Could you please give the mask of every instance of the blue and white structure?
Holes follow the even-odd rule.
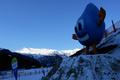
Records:
[[[104,20],[101,25],[98,25],[99,17],[100,19],[99,14],[100,10],[94,5],[95,4],[89,3],[80,17],[77,21],[77,23],[75,27],[75,32],[78,38],[78,40],[82,45],[86,46],[90,46],[94,44],[98,45],[97,44],[102,40],[105,29],[105,25]]]
[[[11,62],[12,68],[13,73],[15,77],[15,80],[17,80],[17,76],[18,70],[17,71],[18,65],[17,58],[14,57]]]

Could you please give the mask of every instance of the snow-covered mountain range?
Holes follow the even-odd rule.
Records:
[[[50,49],[46,49],[32,48],[24,48],[20,50],[15,51],[17,52],[25,54],[39,55],[54,55],[55,54],[60,55],[64,55],[69,56],[76,52],[77,51],[81,49],[66,50],[60,50]]]

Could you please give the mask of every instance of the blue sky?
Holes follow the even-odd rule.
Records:
[[[48,48],[60,50],[65,49],[70,49],[79,48],[82,46],[79,44],[80,43],[71,39],[72,35],[74,32],[74,27],[78,18],[79,18],[83,11],[86,5],[90,2],[94,3],[97,7],[100,7],[101,6],[105,8],[107,13],[106,20],[105,18],[106,23],[106,27],[110,26],[111,24],[111,20],[117,21],[120,20],[120,8],[119,10],[120,5],[120,1],[118,0],[93,0],[0,0],[0,48],[6,48],[12,50],[18,50],[25,47],[30,48],[30,47],[35,48]]]

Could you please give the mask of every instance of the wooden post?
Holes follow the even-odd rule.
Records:
[[[112,19],[112,21],[113,31],[116,32],[115,24],[114,23]]]

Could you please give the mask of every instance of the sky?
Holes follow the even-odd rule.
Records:
[[[120,8],[119,10],[120,5],[120,1],[118,0],[114,1],[116,0],[0,0],[0,48],[4,48],[9,49],[14,51],[17,50],[24,48],[45,48],[61,50],[69,49],[80,48],[83,46],[77,41],[72,40],[72,35],[74,32],[74,27],[78,18],[79,18],[84,10],[86,5],[91,2],[95,4],[98,8],[102,6],[106,11],[107,15],[105,20],[106,26],[106,28],[110,26],[111,24],[111,20],[114,20],[114,22],[120,20]]]

